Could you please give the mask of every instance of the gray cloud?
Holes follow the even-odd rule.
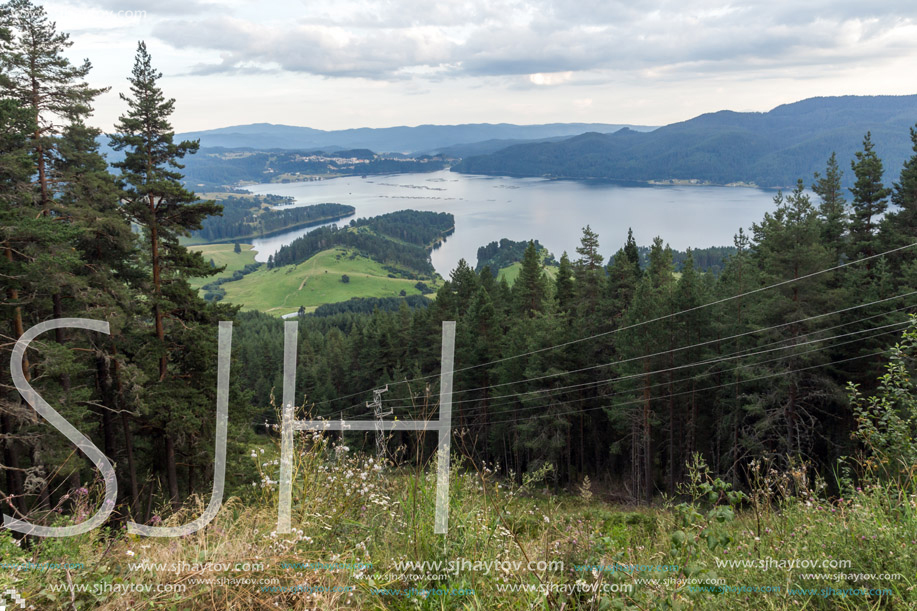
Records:
[[[132,14],[140,13],[163,16],[186,15],[200,14],[213,9],[215,5],[199,0],[158,0],[154,1],[144,0],[75,0],[75,4],[82,6],[97,8],[116,13],[121,12]]]
[[[900,36],[903,27],[917,24],[917,3],[896,0],[873,4],[848,0],[774,1],[742,6],[704,0],[673,2],[666,0],[636,0],[632,1],[582,0],[576,2],[510,0],[432,3],[418,0],[347,0],[320,9],[304,4],[302,18],[275,26],[235,17],[176,18],[159,21],[152,34],[178,48],[219,52],[221,62],[195,66],[195,74],[273,69],[334,77],[342,76],[387,79],[415,76],[497,76],[611,70],[645,70],[661,73],[709,74],[739,70],[776,71],[813,65],[850,64],[872,58],[913,52],[917,38]],[[105,5],[125,5],[129,3],[106,0]]]

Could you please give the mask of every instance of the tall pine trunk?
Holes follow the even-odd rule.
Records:
[[[124,408],[125,403],[123,385],[120,373],[120,362],[117,357],[117,350],[114,344],[111,345],[112,365],[111,369],[116,389],[114,407],[119,411],[124,441],[124,445],[126,454],[131,495],[131,507],[133,511],[139,511],[139,504],[140,498],[137,478],[133,439],[130,420],[128,413]]]
[[[24,481],[23,474],[20,470],[20,450],[14,435],[15,430],[13,417],[4,412],[0,417],[0,427],[4,436],[4,461],[7,467],[6,471],[7,489],[9,495],[13,497],[13,504],[20,512],[24,512]],[[7,292],[10,302],[14,303],[12,327],[13,339],[17,340],[24,334],[24,329],[21,306],[18,305],[19,293],[16,288],[10,287]],[[30,379],[28,356],[24,354],[22,362],[26,380]],[[12,249],[7,243],[4,249],[4,254],[9,264],[14,261]],[[22,399],[15,390],[15,395],[11,399],[11,404],[22,406]]]
[[[180,508],[178,482],[176,468],[176,455],[174,441],[171,435],[167,433],[164,437],[165,443],[167,484],[169,492],[170,501],[173,511],[177,512]]]
[[[650,380],[648,375],[645,375],[643,379],[643,397],[644,401],[642,423],[643,444],[644,458],[644,479],[645,487],[644,491],[645,501],[649,504],[652,500],[654,479],[653,468],[652,436],[651,425],[651,401]],[[644,359],[644,372],[648,373],[649,369],[648,361]]]

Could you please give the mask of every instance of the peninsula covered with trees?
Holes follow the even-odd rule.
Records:
[[[201,229],[191,232],[192,238],[209,243],[240,241],[269,237],[283,232],[328,222],[336,221],[354,214],[355,210],[353,206],[334,203],[326,203],[303,206],[292,206],[292,199],[273,195],[255,196],[229,196],[215,200],[222,208],[221,215],[209,217],[202,222]]]
[[[354,248],[381,263],[398,265],[427,274],[435,273],[429,258],[429,252],[454,231],[455,222],[452,214],[404,210],[369,218],[354,219],[344,227],[331,226],[319,228],[282,247],[268,262],[268,269],[304,262],[319,252],[337,246]]]

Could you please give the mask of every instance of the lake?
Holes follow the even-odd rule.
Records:
[[[573,260],[583,229],[587,224],[598,233],[601,250],[607,259],[623,245],[630,226],[639,245],[650,245],[655,236],[660,236],[675,249],[729,245],[740,227],[747,229],[772,208],[775,191],[755,188],[700,186],[655,186],[629,183],[497,177],[459,174],[447,170],[431,173],[343,177],[311,182],[262,184],[246,187],[252,193],[291,196],[298,206],[326,202],[354,205],[357,217],[367,217],[404,209],[450,212],[455,216],[455,233],[432,254],[433,266],[446,278],[462,257],[473,267],[478,247],[505,237],[514,240],[537,239],[558,258],[566,250]],[[265,261],[283,245],[317,228],[311,227],[253,241],[257,261]]]

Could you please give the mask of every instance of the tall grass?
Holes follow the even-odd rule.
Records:
[[[215,521],[198,533],[175,539],[133,537],[121,532],[99,531],[73,538],[36,540],[26,549],[0,530],[0,553],[5,562],[83,562],[84,568],[41,572],[0,570],[0,590],[16,588],[35,609],[362,609],[750,609],[916,609],[917,525],[917,481],[912,467],[906,479],[855,484],[853,476],[837,478],[842,497],[828,497],[828,486],[801,463],[781,472],[762,460],[751,463],[748,494],[738,493],[709,474],[701,459],[689,463],[689,480],[680,499],[652,508],[616,507],[601,501],[605,493],[586,481],[569,493],[552,494],[549,467],[523,478],[521,485],[494,465],[476,466],[457,454],[452,463],[448,535],[434,535],[435,459],[402,469],[353,452],[339,441],[318,433],[298,433],[295,455],[291,534],[276,533],[280,449],[254,449],[250,457],[261,475],[245,495],[227,500]],[[216,572],[200,567],[178,572],[130,570],[130,563],[263,563],[263,571]],[[459,561],[521,562],[519,571],[504,563],[489,570],[405,571],[394,568],[400,561]],[[141,593],[52,592],[49,584],[145,584],[185,590]],[[849,568],[717,567],[717,560],[781,561],[802,559],[850,561]],[[791,588],[812,590],[889,588],[892,595],[791,595]],[[583,570],[578,565],[671,565],[678,570]],[[461,595],[379,595],[378,589],[465,590]],[[807,574],[901,574],[901,579],[806,578]],[[708,585],[779,587],[780,592],[731,592]],[[203,501],[166,521],[177,525],[193,519],[203,508]],[[308,562],[338,563],[346,568],[320,569],[302,568]],[[301,586],[297,592],[265,591],[271,586]],[[614,586],[614,592],[588,591],[594,584]],[[504,591],[513,586],[535,586],[535,591]],[[89,514],[90,494],[78,500]],[[275,580],[271,583],[246,583],[241,580]],[[194,583],[208,577],[223,583]]]

